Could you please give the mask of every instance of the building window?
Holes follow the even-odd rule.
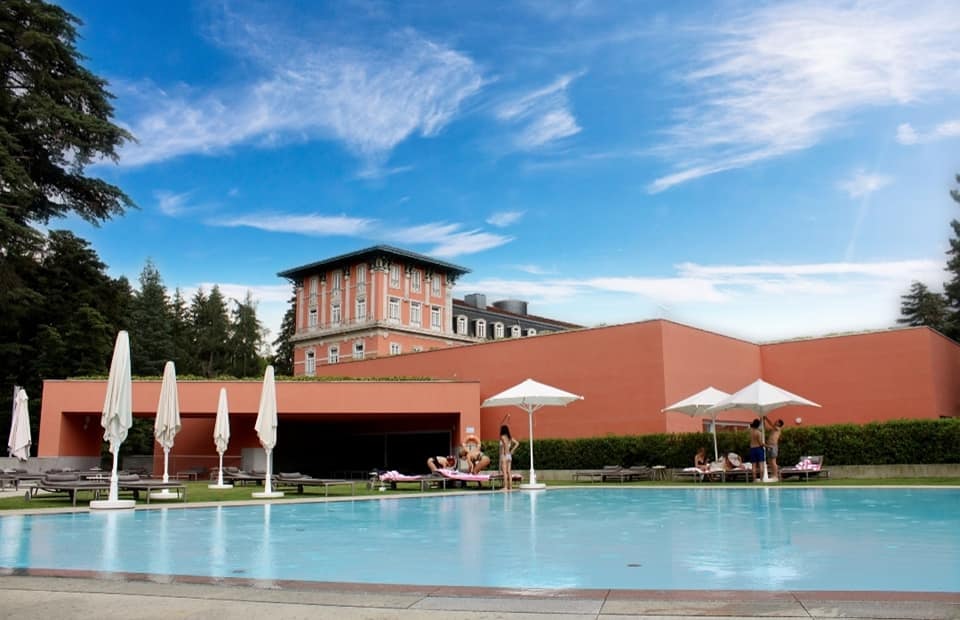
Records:
[[[335,325],[340,324],[341,320],[341,306],[338,302],[331,305],[331,323]]]
[[[397,355],[401,354],[401,345],[398,343],[390,343],[389,352],[390,350],[390,355]]]
[[[309,303],[309,307],[313,308],[317,306],[318,286],[318,278],[316,277],[310,279]]]
[[[364,341],[355,341],[353,345],[353,360],[360,360],[364,359]]]
[[[331,346],[328,351],[328,364],[335,364],[339,362],[339,346]]]
[[[503,323],[497,322],[494,325],[494,339],[504,338],[504,327]]]
[[[511,326],[511,337],[514,338],[519,338],[522,334],[520,326],[514,325],[515,326]]]
[[[342,289],[342,279],[343,275],[341,270],[338,269],[333,272],[332,287],[333,290],[338,291]]]
[[[487,338],[487,329],[485,320],[481,319],[477,319],[475,322],[475,336],[479,338]]]
[[[389,270],[389,281],[390,287],[395,288],[399,288],[400,284],[400,264],[391,264]]]
[[[422,352],[424,347],[416,345],[412,347],[412,351],[415,352]]]
[[[468,331],[468,324],[467,317],[463,315],[459,315],[457,318],[457,325],[456,329],[458,334],[463,335],[467,335]]]
[[[441,294],[441,278],[440,274],[433,274],[431,277],[431,287],[433,295],[438,296]]]
[[[356,280],[358,284],[362,284],[366,282],[367,266],[366,264],[361,264],[356,267]]]
[[[305,374],[308,376],[314,376],[316,372],[316,358],[314,350],[310,350],[306,352],[305,365]]]
[[[316,308],[310,308],[308,315],[308,327],[313,328],[317,327],[318,321],[318,313]]]
[[[537,335],[537,330],[534,328],[528,328],[527,331],[527,336],[533,336]]]
[[[441,329],[441,309],[438,307],[431,307],[431,329]]]
[[[422,274],[421,270],[417,269],[413,269],[411,273],[411,290],[414,292],[421,292],[422,286]]]
[[[410,324],[416,326],[422,326],[422,309],[421,304],[413,301],[410,305]]]
[[[362,298],[356,300],[356,320],[361,322],[366,320],[366,300]]]
[[[392,321],[400,321],[400,300],[397,298],[390,298],[388,305],[388,319]]]

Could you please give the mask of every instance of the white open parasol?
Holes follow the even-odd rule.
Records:
[[[710,408],[724,398],[729,397],[728,393],[710,386],[705,389],[661,410],[663,412],[677,412],[696,417],[707,417],[711,419],[711,427],[713,438],[713,444],[715,456],[715,461],[719,461],[716,428],[716,421],[720,410],[711,411]]]
[[[544,484],[537,484],[534,463],[533,413],[544,406],[564,406],[573,401],[582,400],[582,396],[570,393],[551,386],[540,383],[531,379],[527,379],[519,384],[489,398],[482,403],[481,407],[515,406],[527,411],[529,420],[530,462],[529,483],[521,484],[519,488],[531,490],[546,488]]]

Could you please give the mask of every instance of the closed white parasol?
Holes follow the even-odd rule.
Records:
[[[118,455],[120,446],[127,436],[128,429],[132,426],[132,385],[130,357],[129,337],[127,331],[120,331],[117,336],[109,373],[101,421],[101,425],[104,430],[104,440],[109,443],[109,448],[113,458],[109,495],[108,500],[95,500],[90,503],[90,509],[121,509],[134,508],[135,500],[118,500]]]
[[[266,455],[265,490],[260,493],[252,493],[253,497],[262,498],[282,497],[284,493],[272,491],[272,452],[276,444],[277,438],[278,413],[277,408],[275,383],[273,366],[269,365],[266,369],[262,389],[260,402],[255,427],[259,440],[265,451]]]

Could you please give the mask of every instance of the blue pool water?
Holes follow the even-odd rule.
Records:
[[[692,489],[554,489],[544,493],[504,493],[422,498],[387,498],[365,501],[297,504],[0,517],[0,566],[11,568],[49,568],[264,579],[533,588],[959,591],[960,587],[960,489],[736,489],[709,487]]]

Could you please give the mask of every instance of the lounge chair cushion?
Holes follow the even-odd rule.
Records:
[[[44,480],[50,482],[64,482],[79,481],[79,475],[75,473],[65,472],[61,472],[59,473],[50,473],[46,474]]]

